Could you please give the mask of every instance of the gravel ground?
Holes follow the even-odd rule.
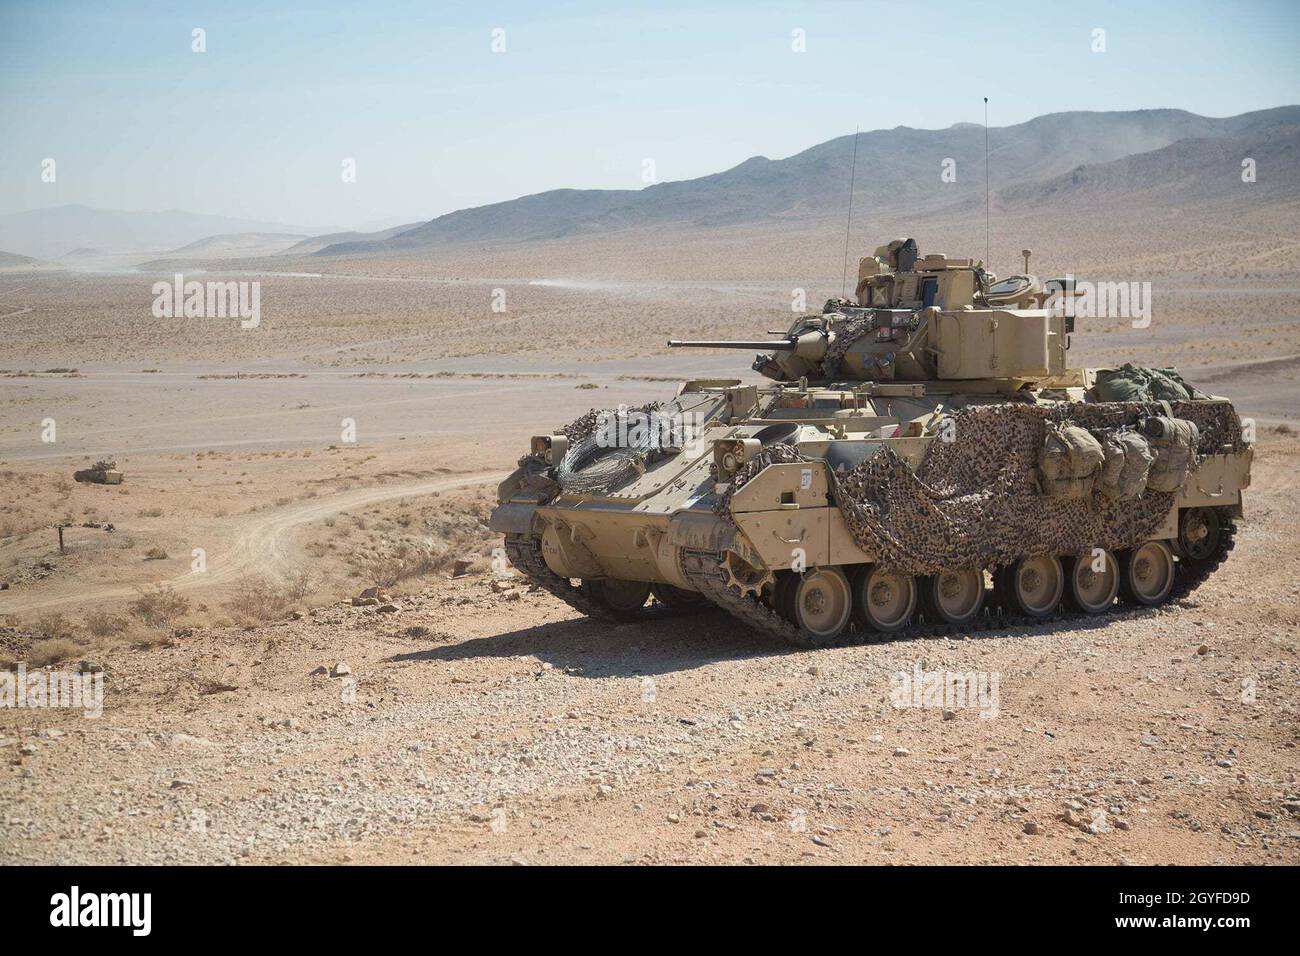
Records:
[[[774,645],[715,612],[649,624],[610,626],[581,619],[549,596],[484,576],[440,582],[397,600],[397,611],[335,605],[310,610],[302,619],[258,628],[200,628],[167,647],[107,652],[105,712],[98,720],[59,710],[0,710],[0,863],[468,862],[473,863],[984,863],[1300,863],[1300,791],[1297,740],[1300,616],[1295,437],[1270,432],[1261,439],[1247,521],[1231,561],[1187,602],[1099,622],[801,652]],[[972,671],[998,686],[977,706],[894,706],[898,674]]]

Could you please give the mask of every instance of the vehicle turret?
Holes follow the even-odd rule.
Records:
[[[777,381],[822,383],[884,380],[913,382],[985,380],[1027,382],[1051,379],[1066,372],[1065,353],[1074,324],[1066,304],[1074,289],[1073,279],[1054,279],[1044,284],[1027,272],[999,281],[976,260],[932,254],[921,257],[914,239],[898,239],[860,260],[854,298],[828,300],[821,314],[797,318],[783,338],[773,340],[715,341],[670,340],[669,347],[762,349],[752,368]]]

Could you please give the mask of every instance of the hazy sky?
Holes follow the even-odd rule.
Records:
[[[989,95],[991,125],[1009,125],[1047,112],[1173,107],[1218,117],[1300,101],[1300,0],[1154,3],[1125,2],[879,3],[654,2],[650,4],[369,2],[77,2],[0,0],[0,212],[74,203],[140,211],[172,208],[312,226],[423,219],[454,209],[562,186],[640,188],[644,158],[653,158],[660,181],[718,172],[759,153],[777,159],[854,129],[934,127],[982,119],[982,96]],[[192,53],[192,29],[205,29],[207,53]],[[41,182],[43,159],[56,159],[57,182]],[[356,160],[356,183],[341,181],[343,158]],[[1095,28],[1105,29],[1105,53],[1091,52]],[[791,50],[794,30],[805,31],[806,53]],[[492,52],[493,31],[504,29],[505,53]]]

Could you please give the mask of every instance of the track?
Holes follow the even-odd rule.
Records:
[[[1130,614],[1121,603],[1105,614],[1091,615],[1060,605],[1054,613],[1043,618],[1013,613],[990,605],[976,621],[964,626],[928,622],[919,618],[907,628],[886,634],[873,631],[846,631],[829,643],[817,641],[762,602],[744,594],[731,584],[722,565],[724,552],[682,550],[679,565],[688,582],[709,601],[749,627],[801,648],[864,644],[882,641],[1033,627],[1073,620],[1099,621]],[[536,538],[512,537],[505,544],[512,564],[532,581],[587,616],[608,620],[621,620],[590,598],[583,589],[551,571],[542,558],[540,544]],[[1211,556],[1199,562],[1177,561],[1174,586],[1165,604],[1185,598],[1210,577],[1227,558],[1234,546],[1235,525],[1229,520],[1222,526],[1219,546]],[[644,609],[641,615],[659,615],[668,609],[656,604]]]

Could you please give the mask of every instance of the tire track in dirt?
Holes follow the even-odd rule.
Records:
[[[344,511],[402,498],[413,497],[500,481],[507,476],[502,473],[477,473],[465,477],[441,479],[387,487],[361,488],[237,517],[225,527],[228,542],[206,554],[209,571],[201,574],[189,573],[159,582],[179,591],[192,592],[228,584],[252,574],[276,575],[293,567],[297,558],[290,544],[291,533],[300,526]],[[136,585],[105,585],[59,595],[23,594],[7,593],[0,605],[0,613],[21,614],[74,604],[125,599],[137,595]]]

